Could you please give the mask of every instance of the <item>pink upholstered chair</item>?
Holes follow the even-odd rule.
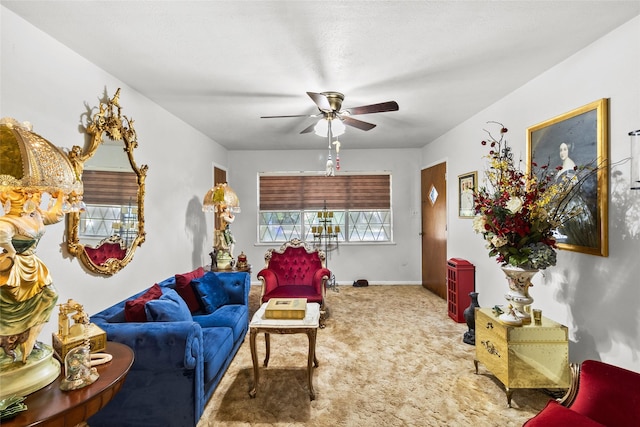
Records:
[[[325,267],[325,252],[315,249],[297,238],[285,243],[278,249],[269,249],[265,255],[265,267],[256,275],[262,284],[261,295],[261,303],[267,302],[272,298],[306,298],[308,303],[320,303],[321,315],[321,323],[326,317],[325,295],[326,289],[326,283],[331,276],[331,272]]]
[[[563,399],[549,401],[545,407],[534,417],[523,424],[527,427],[552,427],[583,426],[618,427],[637,426],[640,421],[640,373],[628,370],[599,361],[591,360],[586,360],[580,365],[572,365],[573,381],[571,387]]]

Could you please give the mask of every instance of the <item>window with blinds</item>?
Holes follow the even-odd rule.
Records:
[[[138,230],[137,196],[138,188],[137,177],[134,172],[126,172],[87,170],[82,173],[83,189],[83,200],[86,205],[86,211],[80,216],[79,236],[83,243],[93,246],[97,245],[103,238],[115,235],[120,236],[124,244],[128,246],[136,237]]]
[[[392,240],[391,225],[391,176],[388,172],[376,174],[342,174],[332,177],[298,174],[294,175],[272,174],[260,174],[259,179],[259,241],[265,243],[286,241],[296,237],[304,241],[313,239],[312,231],[319,210],[326,209],[333,212],[334,224],[340,231],[338,240],[350,242],[387,242]]]

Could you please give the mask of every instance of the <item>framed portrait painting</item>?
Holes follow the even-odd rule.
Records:
[[[608,99],[601,99],[531,127],[527,131],[527,171],[532,172],[532,162],[539,167],[548,164],[551,169],[555,169],[556,180],[571,178],[579,168],[595,171],[589,174],[569,203],[575,204],[579,213],[560,226],[554,233],[559,248],[584,253],[608,257],[608,157],[609,153],[608,132]]]
[[[458,196],[459,218],[472,218],[475,216],[474,205],[474,194],[477,189],[477,171],[464,174],[458,176]]]

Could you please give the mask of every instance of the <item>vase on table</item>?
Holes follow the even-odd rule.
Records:
[[[509,287],[509,292],[504,297],[508,301],[507,310],[499,316],[500,320],[507,324],[514,325],[519,325],[531,323],[531,316],[525,307],[530,306],[534,300],[529,293],[529,288],[532,284],[530,280],[538,273],[539,269],[527,269],[508,265],[501,267],[506,276]]]
[[[478,298],[478,292],[470,292],[469,296],[471,300],[470,304],[463,312],[463,316],[466,322],[468,327],[468,331],[464,333],[463,342],[471,345],[475,345],[475,309],[479,307]]]

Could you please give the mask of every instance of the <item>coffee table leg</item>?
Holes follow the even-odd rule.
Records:
[[[268,365],[269,360],[270,356],[270,335],[269,333],[265,333],[265,341],[266,355],[264,361],[264,366],[267,367]]]
[[[315,392],[312,381],[313,375],[313,368],[314,364],[317,368],[318,364],[315,352],[316,339],[317,333],[317,329],[313,328],[308,330],[307,329],[307,333],[309,341],[308,367],[308,383],[310,398],[310,400],[315,400]]]
[[[259,369],[257,360],[256,347],[256,342],[257,330],[254,328],[250,328],[250,345],[253,365],[254,375],[254,381],[253,388],[249,392],[250,398],[255,398],[257,391],[257,387],[259,380]]]

